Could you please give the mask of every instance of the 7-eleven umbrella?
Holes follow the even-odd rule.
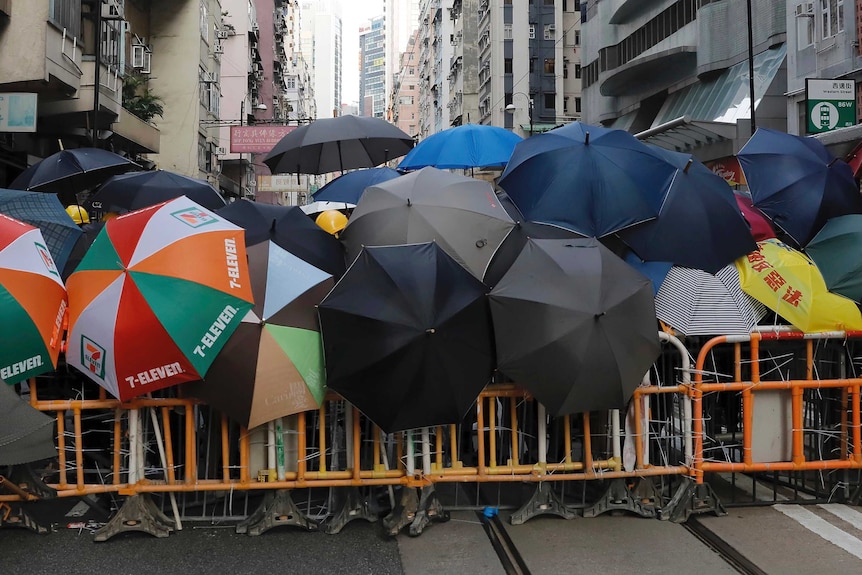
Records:
[[[862,315],[856,304],[848,298],[829,292],[823,276],[814,263],[806,255],[775,239],[758,242],[758,250],[735,261],[739,273],[741,286],[744,291],[765,305],[800,330],[807,333],[840,330],[862,330]]]
[[[66,358],[68,364],[79,369],[119,399],[124,400],[169,386],[202,378],[225,343],[253,303],[243,230],[186,198],[183,197],[109,220],[68,281],[70,320]]]
[[[11,384],[54,369],[60,349],[60,331],[67,306],[66,291],[39,229],[4,215],[0,215],[0,325],[5,326],[0,332],[0,378]]]
[[[325,379],[322,344],[317,318],[317,306],[335,284],[332,276],[285,250],[272,241],[266,241],[247,248],[255,305],[228,340],[204,381],[190,384],[186,390],[247,428],[252,428],[280,417],[319,408],[325,393]]]

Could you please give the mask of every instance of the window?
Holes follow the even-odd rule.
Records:
[[[504,28],[503,33],[504,40],[510,40],[513,38],[512,25],[513,24],[504,24]]]
[[[208,160],[208,152],[206,138],[202,135],[199,134],[198,149],[198,166],[201,171],[208,172],[207,166]]]
[[[581,113],[581,98],[576,96],[575,101],[575,112],[577,113]]]
[[[205,41],[209,41],[208,11],[206,6],[203,0],[202,0],[200,4],[200,32],[201,36]]]
[[[544,93],[544,108],[554,110],[556,103],[556,95],[553,93]]]
[[[576,64],[575,67],[575,78],[576,78],[580,79],[582,71],[581,70],[581,66],[580,64]]]
[[[812,13],[812,16],[798,17],[796,19],[797,35],[797,50],[800,50],[814,44],[815,38],[815,19]],[[809,4],[804,2],[801,6],[804,8]]]
[[[49,19],[60,27],[67,30],[67,34],[79,39],[78,44],[81,45],[81,0],[51,0],[49,4]]]
[[[555,74],[555,58],[544,58],[544,73],[549,74]]]
[[[546,24],[544,27],[544,40],[553,40],[555,37],[555,26],[552,24]]]
[[[529,27],[529,38],[531,39],[535,39],[535,26],[534,24],[530,24]]]
[[[536,59],[534,58],[530,58],[529,63],[529,73],[533,73],[535,70],[535,63]]]
[[[287,76],[286,79],[286,89],[287,89],[291,90],[296,89],[296,78],[293,76]]]
[[[570,97],[568,96],[564,96],[563,107],[563,113],[564,115],[568,115],[569,109],[569,103]]]
[[[825,38],[837,35],[844,30],[844,19],[843,15],[844,5],[844,0],[820,0],[821,15],[822,37]]]
[[[504,61],[504,73],[509,74],[513,73],[512,72],[513,64],[513,59],[511,58],[505,58]]]
[[[580,39],[580,30],[575,30],[573,31],[574,39],[574,44],[575,46],[579,46],[581,42]]]

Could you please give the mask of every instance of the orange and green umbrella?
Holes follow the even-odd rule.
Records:
[[[8,385],[55,369],[60,348],[62,323],[67,306],[66,290],[40,230],[30,225],[0,214],[0,324],[6,327],[0,331],[0,376]]]
[[[119,399],[124,400],[170,386],[202,378],[227,340],[253,305],[243,230],[185,197],[170,201],[109,220],[68,281],[70,318],[66,358],[68,364],[80,370]]]
[[[862,330],[862,315],[856,304],[848,298],[829,292],[824,279],[814,262],[801,252],[775,239],[758,242],[758,250],[740,258],[736,262],[742,289],[801,331],[808,333],[839,330]]]

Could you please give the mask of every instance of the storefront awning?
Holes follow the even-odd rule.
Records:
[[[735,123],[714,122],[691,120],[687,115],[635,134],[636,138],[662,148],[680,152],[690,152],[697,148],[723,141],[731,140],[736,137],[737,127]]]
[[[543,133],[558,127],[563,124],[539,123],[534,123],[531,128],[531,124],[521,124],[520,126],[523,131],[529,134],[532,128],[532,133]]]

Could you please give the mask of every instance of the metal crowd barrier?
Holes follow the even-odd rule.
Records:
[[[722,512],[722,503],[706,478],[770,474],[771,483],[824,496],[852,496],[861,466],[859,385],[851,346],[862,333],[800,334],[776,329],[768,332],[715,338],[699,346],[694,369],[689,348],[701,343],[693,338],[685,343],[662,331],[663,355],[635,392],[628,412],[587,413],[548,420],[543,407],[516,383],[489,384],[462,423],[386,435],[337,395],[329,394],[321,407],[247,431],[174,388],[175,397],[145,397],[120,404],[92,386],[77,391],[77,400],[44,394],[41,380],[30,384],[29,401],[39,410],[56,414],[59,459],[45,480],[58,497],[108,496],[118,512],[96,535],[96,541],[133,529],[164,537],[187,521],[237,522],[237,531],[254,535],[281,524],[336,533],[352,519],[377,520],[382,512],[385,529],[394,535],[407,526],[416,535],[431,521],[445,519],[451,507],[509,506],[513,524],[547,512],[569,518],[618,511],[681,521],[694,512]],[[0,494],[0,504],[23,501],[22,493]],[[846,472],[842,477],[823,477],[826,472]]]

